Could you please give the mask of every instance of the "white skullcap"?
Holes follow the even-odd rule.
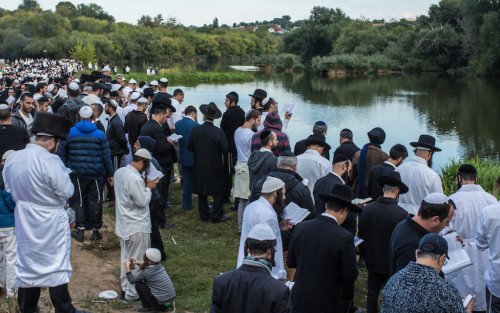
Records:
[[[13,103],[16,99],[15,97],[11,96],[9,96],[6,100],[7,103],[9,104]]]
[[[277,240],[276,236],[271,228],[271,227],[266,224],[262,223],[259,223],[252,228],[247,238],[255,239],[260,241],[269,240]]]
[[[105,66],[102,71],[104,71],[102,72],[111,71],[111,69],[107,66]]]
[[[124,76],[122,74],[118,74],[114,77],[119,77],[117,76],[122,77]]]
[[[135,91],[141,93],[142,94],[143,93],[143,89],[141,88],[136,88]]]
[[[448,202],[449,198],[445,195],[443,193],[435,192],[437,193],[432,193],[428,195],[424,198],[424,201],[430,204],[443,204]]]
[[[69,89],[75,91],[79,90],[79,85],[77,83],[73,82],[71,82],[68,86]]]
[[[124,97],[128,97],[128,95],[132,90],[131,88],[127,86],[128,87],[123,88],[123,94],[126,96]]]
[[[115,100],[110,100],[110,104],[114,107],[117,108],[118,104]]]
[[[138,92],[133,92],[131,96],[131,100],[136,100],[140,98],[140,93]]]
[[[48,98],[51,98],[52,100],[53,96],[50,92],[47,92],[44,96]]]
[[[0,110],[3,110],[10,109],[8,105],[6,104],[0,104]]]
[[[145,159],[151,160],[152,158],[151,153],[146,149],[142,148],[137,151],[136,151],[134,155],[137,156],[141,157]]]
[[[79,78],[75,78],[74,80],[76,83],[80,83],[80,79]]]
[[[6,159],[14,152],[16,151],[14,150],[9,150],[5,152],[4,153],[2,157],[2,161],[8,160]]]
[[[48,84],[47,91],[51,93],[54,89],[55,87],[55,85],[54,84],[50,84],[49,86]]]
[[[34,94],[33,98],[34,98],[35,101],[38,101],[42,96],[39,94]]]
[[[161,78],[159,81],[163,83],[168,83],[168,79],[166,78]]]
[[[270,98],[268,97],[264,98],[262,101],[262,105],[265,105],[269,102]]]
[[[83,92],[93,91],[92,90],[92,86],[84,86],[83,88]]]
[[[158,263],[161,261],[161,254],[159,250],[155,248],[148,248],[145,253],[147,258],[152,261]]]
[[[99,104],[103,109],[104,107],[104,103],[102,101],[98,100],[94,103],[97,104]]]
[[[133,79],[130,79],[129,84],[136,84],[138,83],[134,80],[136,79],[131,78]]]
[[[119,84],[112,84],[111,90],[112,92],[114,91],[118,91],[121,87],[121,85]]]
[[[87,106],[83,106],[79,111],[79,115],[83,118],[89,118],[93,115],[93,111],[90,107],[86,105]]]
[[[262,187],[261,193],[263,194],[268,193],[275,192],[273,191],[279,190],[285,186],[285,184],[281,179],[269,176],[268,176]]]
[[[151,81],[150,85],[153,86],[158,86],[158,82],[156,80],[152,80],[154,81]]]
[[[139,97],[138,103],[149,103],[149,102],[146,98],[142,97],[140,99]]]

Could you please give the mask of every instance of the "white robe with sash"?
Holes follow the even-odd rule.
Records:
[[[72,272],[70,261],[71,238],[69,220],[64,208],[67,199],[73,195],[74,188],[66,168],[58,156],[35,144],[28,144],[26,149],[14,152],[7,160],[3,173],[6,190],[12,194],[13,199],[16,203],[15,216],[15,226],[17,241],[16,283],[18,287],[53,287],[68,283]]]

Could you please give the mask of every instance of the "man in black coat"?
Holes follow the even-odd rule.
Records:
[[[232,271],[220,275],[214,278],[211,311],[211,313],[288,313],[292,312],[290,297],[290,291],[287,286],[272,276],[271,271],[276,245],[276,237],[272,229],[266,224],[261,223],[254,226],[248,235],[245,245],[245,255],[242,265],[238,268]]]
[[[334,157],[339,154],[343,154],[347,156],[348,156],[351,161],[355,153],[361,149],[358,146],[353,143],[353,134],[351,130],[346,128],[346,129],[341,129],[339,141],[340,139],[340,146],[336,149],[334,153]]]
[[[326,123],[322,121],[318,121],[314,124],[313,129],[313,134],[320,134],[326,137],[327,130],[328,128]],[[305,143],[307,139],[304,139],[299,141],[295,144],[294,151],[294,155],[299,155],[305,152],[307,149],[306,143]],[[322,152],[322,156],[329,160],[330,154],[330,150],[325,147]]]
[[[383,288],[389,277],[389,245],[392,233],[397,224],[407,216],[407,212],[397,204],[398,195],[408,192],[408,188],[405,184],[401,182],[401,178],[398,172],[392,171],[378,179],[378,183],[383,187],[383,196],[376,199],[376,201],[367,205],[363,208],[363,212],[360,216],[358,236],[365,241],[362,244],[362,251],[368,272],[367,297],[367,313],[378,313],[378,297],[381,289]]]
[[[202,104],[199,109],[204,116],[204,124],[193,127],[188,143],[187,149],[194,153],[193,182],[193,192],[198,195],[198,208],[202,221],[208,221],[210,217],[207,196],[213,196],[214,200],[212,219],[212,223],[224,222],[230,219],[223,215],[223,206],[226,189],[226,181],[222,159],[222,155],[228,151],[228,144],[224,132],[213,124],[214,119],[220,118],[223,115],[214,102],[210,102],[210,104]]]
[[[141,132],[142,128],[148,121],[147,115],[144,112],[146,111],[148,104],[147,100],[144,98],[139,98],[137,104],[137,108],[126,115],[125,120],[124,127],[125,131],[128,135],[129,142],[131,147],[133,147],[137,140]]]
[[[386,176],[395,170],[398,166],[402,164],[404,160],[408,157],[408,153],[406,147],[400,144],[395,144],[391,149],[389,155],[389,159],[383,163],[374,166],[370,169],[368,187],[367,192],[370,197],[375,200],[384,194],[382,187],[378,182],[378,179],[383,176]]]
[[[278,140],[276,135],[272,130],[265,129],[259,134],[262,147],[260,150],[253,151],[250,156],[248,161],[249,175],[249,185],[250,191],[252,191],[258,180],[269,173],[273,170],[277,168],[278,159],[272,152],[273,149],[276,148]]]
[[[295,283],[292,289],[292,296],[293,312],[320,312],[343,313],[348,311],[352,305],[351,301],[354,290],[354,284],[358,273],[354,243],[354,236],[340,226],[347,217],[349,210],[359,211],[358,207],[351,204],[352,198],[352,191],[349,186],[338,184],[328,193],[320,196],[326,203],[324,213],[312,220],[303,222],[297,225],[288,249],[287,262],[288,267],[297,268],[295,276]]]
[[[222,116],[220,127],[224,132],[229,146],[229,151],[224,156],[224,165],[226,176],[226,201],[229,201],[230,196],[233,183],[234,169],[237,159],[237,152],[234,137],[235,131],[245,123],[245,112],[238,106],[239,96],[235,91],[226,94],[225,105],[227,109]],[[234,207],[238,206],[236,198]]]

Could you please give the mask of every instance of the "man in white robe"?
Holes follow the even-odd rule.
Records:
[[[36,135],[35,144],[28,144],[26,149],[17,151],[11,154],[6,163],[3,173],[6,188],[16,203],[15,216],[15,224],[17,243],[16,285],[18,286],[18,304],[21,312],[35,312],[42,287],[49,287],[50,296],[56,312],[79,312],[72,306],[67,284],[71,278],[72,268],[70,262],[71,237],[68,217],[64,209],[67,199],[73,195],[74,187],[70,180],[68,172],[63,163],[56,153],[60,140],[65,140],[68,136],[71,125],[71,121],[57,114],[38,112],[31,128],[32,133]]]
[[[482,209],[497,202],[496,198],[492,195],[484,191],[482,187],[476,184],[477,182],[476,170],[472,165],[464,164],[459,169],[457,174],[458,182],[461,186],[457,192],[450,196],[456,207],[455,213],[449,226],[443,230],[443,234],[451,230],[455,230],[461,237],[465,246],[464,248],[472,261],[472,265],[451,273],[445,275],[446,280],[454,284],[462,295],[476,295],[474,307],[474,311],[486,311],[485,281],[483,277],[488,265],[489,248],[482,251],[477,248],[475,240],[475,235],[477,223]]]
[[[276,278],[282,280],[286,280],[286,272],[284,266],[283,249],[281,236],[281,232],[290,229],[292,225],[288,223],[289,219],[278,222],[278,213],[281,213],[284,208],[285,192],[285,183],[280,179],[273,177],[268,177],[262,187],[262,196],[257,200],[251,203],[245,208],[241,233],[240,244],[238,256],[237,267],[241,266],[245,255],[244,250],[245,242],[252,228],[256,225],[262,223],[270,226],[277,238],[275,258],[275,263],[272,268],[272,275]]]
[[[398,204],[410,214],[417,215],[422,201],[426,196],[432,193],[443,193],[442,183],[438,174],[433,170],[428,165],[431,160],[434,153],[442,150],[435,146],[435,138],[429,135],[421,135],[418,142],[411,142],[410,145],[416,148],[414,157],[397,168],[396,171],[400,173],[402,182],[409,187],[409,192],[401,195]]]

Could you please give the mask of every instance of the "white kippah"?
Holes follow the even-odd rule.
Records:
[[[69,89],[75,91],[79,90],[79,85],[77,83],[73,82],[71,82],[68,86]]]
[[[47,90],[48,92],[52,92],[54,90],[55,86],[54,84],[50,84],[49,86],[48,84]]]
[[[111,90],[112,92],[114,91],[118,91],[121,87],[121,85],[119,84],[112,84]]]
[[[161,261],[161,254],[159,250],[155,248],[148,248],[145,253],[147,258],[152,261],[158,263]]]
[[[10,109],[8,105],[6,104],[0,104],[0,110],[5,110]]]
[[[268,176],[262,187],[261,193],[265,194],[266,193],[270,193],[280,189],[284,187],[286,185],[285,184],[281,179],[269,176]]]
[[[136,100],[140,98],[140,93],[138,92],[133,92],[131,96],[131,100]]]
[[[449,198],[445,195],[443,193],[435,192],[437,193],[432,193],[428,195],[424,198],[424,201],[430,204],[443,204],[448,202]]]
[[[252,228],[247,238],[255,239],[258,240],[262,241],[267,240],[277,240],[276,236],[271,228],[271,227],[266,224],[262,223],[259,223]]]
[[[145,98],[141,97],[140,99],[139,97],[138,103],[149,103],[149,101]]]
[[[93,111],[90,107],[86,105],[87,106],[83,106],[79,111],[79,115],[83,118],[89,118],[93,115]]]
[[[137,82],[132,78],[131,80],[130,78],[129,84],[137,84]]]
[[[145,159],[151,160],[152,158],[151,153],[146,149],[142,148],[137,151],[136,151],[134,155],[137,156],[141,157]]]
[[[158,86],[158,82],[156,80],[152,80],[154,81],[151,81],[150,85],[153,86]]]
[[[35,101],[38,101],[42,96],[39,94],[35,94],[33,97]]]
[[[161,78],[159,81],[163,83],[167,83],[168,81],[168,79],[166,78]]]
[[[267,97],[262,100],[262,104],[263,106],[267,104],[269,102],[270,98],[268,97]]]

